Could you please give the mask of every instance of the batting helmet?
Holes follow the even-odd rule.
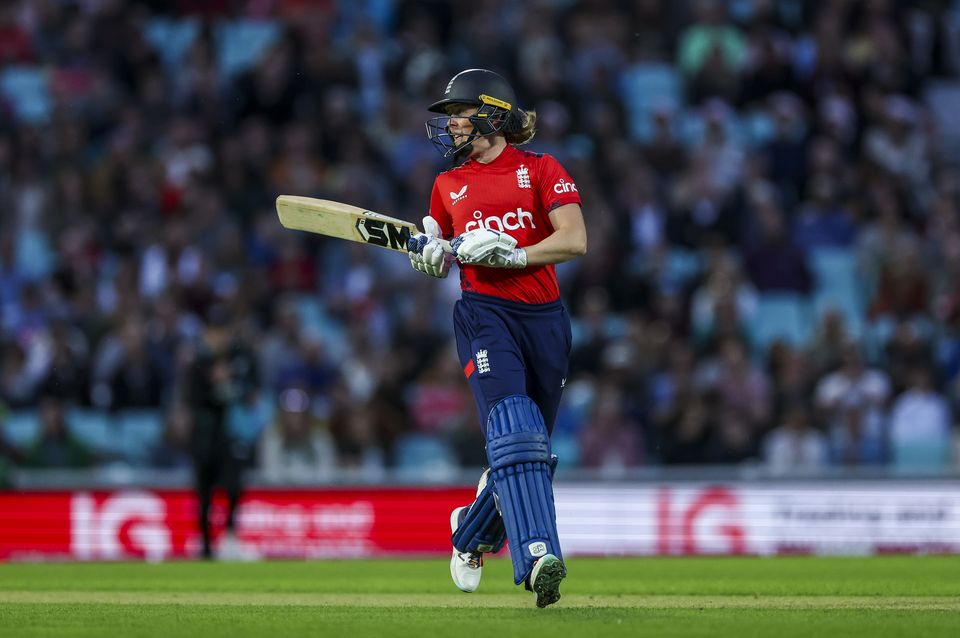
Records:
[[[428,138],[445,157],[455,155],[468,147],[476,138],[500,132],[510,132],[522,128],[522,114],[516,103],[516,94],[508,82],[501,75],[485,69],[468,69],[457,74],[448,82],[443,98],[430,105],[427,110],[444,115],[429,119],[426,124]],[[447,109],[452,105],[471,105],[479,107],[477,112],[468,118],[475,129],[464,142],[456,145],[449,131],[449,117]]]

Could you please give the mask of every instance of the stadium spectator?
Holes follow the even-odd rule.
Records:
[[[181,403],[176,403],[168,412],[165,419],[162,438],[152,448],[149,452],[148,461],[151,467],[162,469],[192,469],[192,460],[190,454],[190,440],[192,423],[190,410]]]
[[[640,425],[632,420],[624,411],[624,398],[617,388],[605,388],[595,400],[593,410],[586,420],[580,436],[580,463],[583,467],[597,469],[604,475],[616,475],[626,469],[640,467],[644,461],[644,446]]]
[[[388,463],[384,450],[380,447],[377,432],[376,411],[368,405],[357,409],[342,400],[337,402],[331,416],[330,429],[336,444],[338,459],[338,465],[343,471],[376,478],[381,476]]]
[[[678,401],[678,410],[666,420],[659,450],[659,457],[664,463],[672,465],[699,465],[708,462],[707,445],[714,426],[714,418],[715,398],[708,395],[692,394]]]
[[[915,207],[928,204],[931,192],[928,144],[924,136],[916,127],[919,115],[916,108],[908,98],[902,95],[891,95],[884,100],[882,125],[867,130],[864,141],[864,157],[878,168],[885,177],[892,179],[900,191],[908,196]]]
[[[768,356],[767,369],[772,386],[772,414],[779,415],[781,426],[787,407],[802,407],[809,411],[812,406],[812,372],[811,357],[806,352],[797,349],[782,341],[775,341],[770,347]],[[773,424],[769,422],[762,425],[762,429],[769,430]]]
[[[792,292],[806,294],[810,292],[812,283],[805,255],[790,239],[784,214],[772,198],[772,194],[758,196],[753,207],[753,220],[756,226],[756,237],[744,246],[745,269],[754,287],[760,292]]]
[[[322,423],[318,423],[311,411],[311,398],[307,392],[297,387],[289,387],[280,392],[276,421],[264,431],[259,443],[259,468],[264,478],[275,483],[293,483],[297,484],[329,481],[336,473],[336,453],[332,437]]]
[[[691,302],[691,325],[696,343],[707,353],[712,349],[705,346],[715,346],[721,336],[736,336],[748,331],[757,305],[757,294],[752,285],[744,281],[739,266],[732,256],[721,253],[714,253],[718,255],[706,274],[702,284],[693,291]]]
[[[782,414],[781,425],[771,431],[765,438],[763,444],[763,460],[772,473],[781,474],[799,471],[812,473],[827,466],[828,460],[828,446],[825,437],[811,426],[808,412],[803,403],[793,403],[786,406]]]
[[[845,346],[855,341],[848,330],[842,314],[836,308],[831,306],[823,314],[807,349],[813,374],[818,378],[830,373],[840,367],[843,353]]]
[[[743,419],[750,430],[755,432],[763,428],[770,416],[771,404],[771,390],[768,378],[761,369],[749,359],[745,344],[736,338],[727,338],[718,343],[716,356],[704,359],[696,373],[698,385],[702,391],[716,394],[720,410],[729,410],[730,422],[733,414],[737,414],[737,421]]]
[[[894,400],[890,415],[890,432],[891,462],[896,468],[929,471],[949,467],[952,415],[949,405],[943,396],[935,390],[930,369],[919,365],[910,372],[907,390]]]
[[[4,346],[0,370],[0,400],[12,408],[35,406],[38,401],[38,394],[39,374],[30,370],[27,354],[17,342],[8,342]]]
[[[885,411],[891,394],[889,377],[882,371],[868,367],[863,360],[859,345],[849,342],[844,347],[841,356],[841,368],[820,379],[815,389],[815,406],[819,418],[823,419],[830,437],[834,458],[841,464],[879,464],[884,462],[886,457],[885,442],[887,438],[886,417]]]
[[[914,383],[911,378],[918,368],[930,371],[933,364],[933,357],[924,327],[917,322],[901,321],[894,326],[892,333],[887,340],[883,353],[885,368],[890,377],[893,394],[898,394]]]
[[[838,185],[833,175],[819,174],[810,178],[806,201],[801,204],[795,215],[792,233],[796,244],[807,253],[815,248],[830,247],[848,248],[854,243],[857,231],[856,223],[849,212],[839,201]]]
[[[800,189],[806,180],[808,145],[806,123],[802,112],[803,106],[796,96],[790,93],[778,93],[771,98],[775,125],[775,133],[771,140],[765,144],[762,150],[769,172],[769,177],[783,201],[789,208],[797,203],[800,196]]]
[[[917,244],[893,252],[881,272],[877,288],[868,310],[871,319],[903,320],[921,318],[929,311],[930,299],[930,288],[928,277],[924,271]]]
[[[859,272],[865,281],[868,293],[872,296],[879,286],[882,275],[888,270],[895,256],[918,248],[919,237],[909,229],[896,190],[889,184],[880,180],[873,180],[867,190],[864,206],[870,213],[870,219],[863,224],[855,245]]]
[[[727,19],[725,3],[715,0],[697,0],[694,5],[694,23],[682,32],[678,44],[678,67],[692,79],[691,101],[695,103],[704,98],[714,96],[736,98],[739,92],[740,74],[746,62],[747,44],[741,31]]]
[[[651,115],[653,126],[653,131],[649,140],[643,145],[642,150],[644,159],[655,172],[661,187],[668,186],[671,179],[675,176],[682,173],[687,166],[689,152],[677,138],[675,130],[677,125],[675,121],[676,114],[669,104],[662,103],[654,106]]]
[[[133,408],[159,409],[164,398],[165,387],[160,367],[151,357],[146,339],[144,321],[138,317],[133,317],[125,323],[119,337],[120,343],[116,362],[106,381],[106,386],[109,390],[107,406],[116,411]]]
[[[38,410],[40,425],[39,437],[28,448],[24,454],[23,464],[27,467],[36,468],[68,468],[79,469],[93,466],[97,460],[95,453],[73,435],[65,414],[65,409],[61,400],[54,395],[41,397]]]

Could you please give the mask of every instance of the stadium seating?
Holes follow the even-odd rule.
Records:
[[[31,123],[41,123],[47,121],[52,105],[49,87],[49,75],[42,69],[30,66],[11,66],[0,71],[0,92],[5,100],[10,102],[18,118],[23,121]]]
[[[17,410],[7,413],[5,417],[0,417],[0,423],[5,440],[14,447],[22,450],[27,448],[38,438],[40,431],[39,413],[35,410]]]
[[[857,284],[856,265],[855,256],[851,250],[837,247],[816,247],[811,250],[808,256],[811,270],[815,280],[816,288],[848,291],[851,287],[856,288]]]
[[[948,442],[912,442],[898,443],[894,442],[891,446],[891,458],[893,471],[914,474],[939,474],[950,468],[950,446]]]
[[[811,313],[810,305],[802,295],[787,293],[767,293],[760,295],[752,327],[755,347],[759,353],[765,353],[772,342],[782,340],[794,346],[801,346],[806,344],[812,334]]]
[[[620,88],[630,114],[630,128],[632,136],[639,140],[649,139],[652,133],[650,126],[650,113],[655,107],[679,108],[682,104],[683,81],[674,67],[664,64],[643,63],[635,65],[623,74]]]
[[[327,353],[333,359],[341,359],[347,356],[347,342],[343,324],[332,319],[328,314],[324,305],[317,295],[302,295],[297,298],[296,305],[301,324],[308,331],[312,337],[316,338],[323,343]]]
[[[68,408],[66,415],[66,419],[71,432],[80,442],[96,453],[104,455],[111,455],[120,452],[120,439],[109,413],[103,410],[79,408]]]
[[[398,440],[395,448],[397,468],[401,474],[407,474],[413,477],[424,477],[442,478],[455,472],[457,468],[457,461],[452,450],[446,442],[439,438],[422,434],[406,434]]]
[[[163,434],[163,420],[162,413],[158,410],[142,409],[130,409],[119,412],[116,418],[116,425],[119,435],[119,452],[124,459],[134,463],[142,463],[147,459],[151,451],[161,439]]]
[[[930,83],[925,92],[924,98],[937,124],[937,140],[940,151],[952,156],[951,161],[960,162],[960,111],[956,110],[956,105],[960,100],[960,82],[952,81],[937,81]],[[957,17],[957,30],[960,34],[960,17]]]
[[[241,72],[260,61],[263,53],[280,36],[280,28],[278,24],[270,21],[246,19],[219,22],[215,30],[215,36],[217,43],[218,64],[221,72],[228,77]]]
[[[158,17],[148,21],[144,27],[143,36],[151,45],[166,67],[175,69],[181,66],[188,50],[195,40],[199,31],[199,21],[195,19],[186,19],[174,20],[166,18]]]

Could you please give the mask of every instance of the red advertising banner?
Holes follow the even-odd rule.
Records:
[[[450,550],[449,517],[452,508],[471,502],[474,492],[472,488],[363,489],[251,490],[244,496],[237,525],[241,542],[264,558],[307,558],[446,553]],[[68,558],[87,560],[142,558],[149,560],[195,557],[199,552],[196,497],[189,490],[124,490],[106,491],[0,492],[0,560]],[[213,514],[215,529],[221,530],[226,502],[222,498],[215,503]]]

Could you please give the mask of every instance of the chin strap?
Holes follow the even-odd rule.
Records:
[[[470,140],[458,148],[451,149],[452,152],[448,156],[455,162],[461,161],[466,159],[471,151],[473,142],[478,137],[476,134],[472,134]]]

